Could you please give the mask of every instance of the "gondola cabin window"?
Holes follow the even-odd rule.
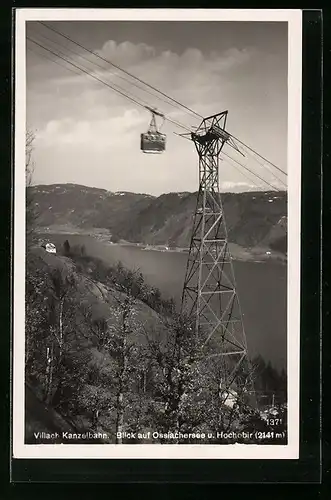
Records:
[[[145,153],[160,153],[164,151],[165,151],[166,140],[166,136],[165,135],[158,132],[156,133],[152,133],[148,132],[146,133],[142,133],[141,136],[141,150]]]

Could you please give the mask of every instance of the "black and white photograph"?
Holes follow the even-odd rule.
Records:
[[[300,216],[301,87],[301,12],[296,10],[64,9],[20,9],[16,10],[15,89],[14,236],[13,435],[15,458],[298,458],[299,446]]]

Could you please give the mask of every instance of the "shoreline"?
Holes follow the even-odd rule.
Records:
[[[52,226],[50,227],[38,227],[36,231],[37,235],[50,235],[55,234],[59,235],[86,236],[94,239],[109,246],[118,246],[139,248],[143,251],[148,251],[172,253],[184,253],[188,255],[189,251],[189,248],[181,247],[169,247],[165,245],[154,245],[142,243],[136,243],[123,240],[116,242],[111,242],[111,235],[108,230],[102,228],[98,228],[86,230],[78,228],[68,228]],[[276,262],[287,265],[287,257],[282,254],[274,252],[268,249],[262,249],[255,248],[253,251],[240,246],[229,241],[229,250],[233,261],[262,263],[271,262]],[[271,254],[267,254],[267,252],[272,252]]]

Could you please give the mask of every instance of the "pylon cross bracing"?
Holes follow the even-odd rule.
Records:
[[[195,133],[190,134],[195,145],[199,159],[199,188],[194,219],[182,299],[182,310],[195,319],[195,330],[198,340],[206,351],[206,357],[217,364],[220,375],[220,397],[235,391],[238,395],[246,392],[252,394],[253,390],[248,358],[246,338],[240,305],[237,293],[232,260],[229,249],[227,230],[219,187],[219,163],[221,150],[230,137],[225,128],[228,111],[204,119]]]

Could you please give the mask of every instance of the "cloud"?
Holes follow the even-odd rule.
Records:
[[[106,59],[111,60],[115,64],[125,67],[130,66],[135,63],[151,58],[155,55],[155,48],[144,43],[134,44],[128,41],[123,42],[118,44],[113,40],[108,40],[101,49],[96,51],[99,55]]]
[[[248,190],[256,190],[258,186],[244,182],[225,181],[221,183],[221,190],[226,191],[236,191],[241,190],[239,191]]]
[[[140,113],[136,110],[126,110],[121,116],[113,117],[101,118],[93,120],[76,120],[72,118],[67,118],[60,120],[52,120],[46,124],[45,128],[37,132],[36,137],[37,144],[43,147],[56,147],[60,145],[67,145],[81,147],[87,147],[91,149],[107,149],[111,146],[122,145],[129,136],[136,132],[137,127],[143,125],[143,120]]]
[[[173,135],[184,130],[166,122],[162,131],[167,134],[167,149],[165,154],[152,158],[140,153],[140,133],[147,130],[151,116],[147,110],[85,75],[74,75],[49,62],[38,63],[38,71],[34,75],[34,68],[30,60],[27,105],[28,121],[37,132],[36,146],[38,150],[37,175],[41,182],[73,182],[84,173],[84,183],[114,190],[148,191],[154,193],[178,190],[195,190],[197,183],[197,162],[193,145]],[[224,51],[206,53],[192,46],[181,53],[159,50],[147,44],[119,43],[109,39],[98,51],[101,55],[205,116],[227,109],[231,109],[230,128],[232,133],[258,149],[267,143],[278,155],[283,131],[284,111],[274,96],[278,96],[279,82],[270,71],[261,76],[265,68],[269,68],[268,55],[254,48],[239,49],[235,48]],[[200,119],[177,105],[172,106],[163,95],[159,100],[151,88],[140,89],[140,82],[135,82],[126,74],[119,75],[116,69],[99,60],[104,69],[90,65],[95,76],[122,90],[139,101],[157,108],[173,119],[191,127],[199,126]],[[225,165],[222,190],[249,190],[257,187],[240,181],[241,176]],[[273,92],[271,97],[260,90],[264,87]],[[254,128],[252,122],[250,108],[254,109]],[[89,63],[81,61],[77,56],[76,61],[87,67]],[[266,108],[269,114],[265,119],[261,119]],[[268,156],[268,151],[261,150],[262,155]],[[239,125],[234,131],[233,123]],[[47,71],[41,71],[46,64]]]
[[[226,85],[221,73],[236,65],[240,66],[249,60],[252,54],[249,50],[229,50],[222,54],[211,53],[206,55],[196,48],[189,48],[180,55],[170,51],[157,52],[154,48],[145,44],[134,44],[127,42],[118,44],[110,39],[103,46],[99,53],[137,75],[154,86],[173,96],[176,100],[183,101],[192,107],[197,106],[201,111],[208,110],[219,98]],[[62,120],[64,124],[58,129],[66,129],[68,121],[106,121],[107,116],[111,118],[116,117],[121,121],[125,109],[138,109],[136,104],[122,96],[121,91],[139,102],[158,108],[173,118],[188,121],[186,111],[170,104],[168,100],[161,95],[156,96],[154,91],[113,68],[106,63],[95,59],[104,69],[90,65],[93,70],[92,75],[102,80],[111,87],[104,86],[86,75],[69,75],[56,78],[48,82],[48,96],[43,94],[43,101],[52,117],[51,122]],[[29,100],[33,101],[32,113],[45,115],[45,108],[39,111],[36,107],[40,90],[34,94],[33,89],[29,94]],[[124,119],[132,120],[132,114],[124,114]],[[193,116],[189,124],[197,125]],[[47,123],[44,131],[43,138],[48,132]],[[81,123],[75,130],[82,132]],[[76,61],[83,65],[85,64],[77,57]],[[99,131],[97,124],[91,130]],[[121,132],[121,122],[118,128]]]

